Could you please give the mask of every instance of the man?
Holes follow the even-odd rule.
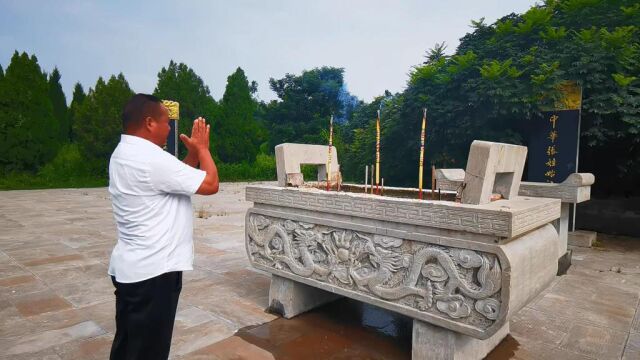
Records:
[[[118,234],[118,241],[112,253],[108,272],[115,287],[116,305],[116,332],[111,351],[110,359],[168,359],[177,304],[182,285],[182,271],[192,270],[193,256],[193,213],[191,198],[193,194],[209,195],[217,193],[219,185],[217,169],[209,150],[209,140],[210,128],[202,118],[195,119],[190,138],[181,133],[180,138],[189,152],[183,162],[162,150],[170,131],[168,111],[159,99],[151,95],[137,94],[125,105],[122,115],[124,133],[110,160],[109,169],[109,188]]]

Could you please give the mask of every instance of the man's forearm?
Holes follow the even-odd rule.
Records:
[[[195,152],[189,151],[187,155],[183,160],[184,163],[194,168],[198,166],[199,161],[199,157],[197,153]]]
[[[208,177],[210,175],[216,184],[219,182],[217,168],[213,159],[208,149],[204,150],[198,151],[198,157],[200,169],[206,172]]]

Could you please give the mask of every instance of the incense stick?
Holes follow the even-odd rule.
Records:
[[[423,167],[424,155],[425,139],[426,117],[426,108],[424,108],[423,111],[422,125],[421,129],[420,142],[419,165],[419,199],[422,200],[423,198]]]
[[[380,110],[377,111],[376,130],[376,193],[380,192],[378,187],[380,180]]]
[[[329,141],[328,155],[327,172],[327,183],[326,190],[329,191],[331,186],[331,164],[332,150],[333,128],[333,114],[330,119]]]
[[[371,167],[372,171],[371,172],[371,194],[374,194],[374,189],[373,185],[374,181],[374,166],[372,163]]]
[[[367,165],[365,165],[365,174],[364,189],[365,195],[367,192],[368,175],[369,166]]]

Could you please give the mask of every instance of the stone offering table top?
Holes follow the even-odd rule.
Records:
[[[560,217],[560,201],[556,199],[525,197],[517,197],[509,200],[503,199],[480,205],[465,204],[447,201],[418,200],[374,195],[361,193],[329,192],[313,188],[300,188],[262,185],[258,186],[246,186],[246,199],[258,205],[265,204],[283,206],[307,210],[402,223],[497,236],[501,244],[513,238],[552,221]]]

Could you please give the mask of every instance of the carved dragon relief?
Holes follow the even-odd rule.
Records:
[[[250,213],[246,227],[248,238],[248,251],[252,262],[350,290],[362,293],[404,306],[483,329],[489,327],[498,317],[501,305],[500,298],[502,271],[497,256],[489,253],[422,243],[403,239],[329,227]]]

